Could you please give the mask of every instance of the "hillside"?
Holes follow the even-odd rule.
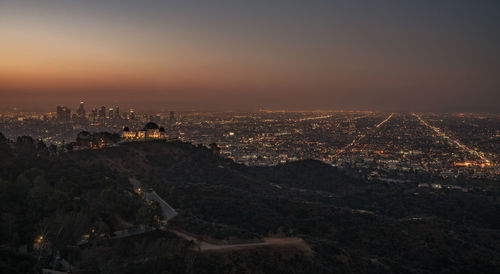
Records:
[[[16,243],[9,242],[9,236],[2,237],[2,243],[13,246],[32,241],[37,236],[39,223],[56,223],[62,219],[76,216],[70,222],[85,220],[77,230],[63,228],[75,235],[92,226],[102,227],[102,231],[115,231],[133,224],[154,223],[154,210],[141,202],[140,197],[134,194],[126,177],[134,177],[153,189],[180,214],[167,224],[169,229],[188,233],[203,241],[221,244],[236,244],[246,242],[258,242],[269,237],[290,237],[303,239],[311,249],[312,254],[290,246],[266,246],[249,249],[197,252],[192,243],[172,233],[159,231],[125,239],[94,243],[76,251],[66,248],[76,238],[47,235],[57,242],[60,250],[81,273],[108,272],[126,272],[209,273],[220,272],[243,273],[322,273],[343,272],[386,273],[460,272],[493,273],[500,269],[499,201],[497,192],[461,192],[446,190],[419,189],[414,185],[371,183],[352,178],[335,168],[314,160],[301,161],[272,167],[247,167],[218,156],[216,151],[179,142],[157,142],[125,143],[119,147],[94,150],[73,151],[66,153],[49,153],[42,159],[34,152],[30,161],[20,160],[27,155],[20,152],[21,144],[9,144],[12,149],[2,154],[24,164],[20,165],[3,164],[1,187],[6,194],[25,180],[25,192],[20,191],[18,200],[6,195],[2,200],[3,221],[14,216],[15,223],[23,223],[16,217],[32,210],[33,188],[39,184],[41,174],[51,190],[65,198],[55,199],[52,192],[40,202],[45,207],[53,201],[53,206],[38,212],[25,235],[31,235]],[[26,201],[18,212],[19,200]],[[96,263],[89,268],[89,259]],[[15,232],[2,226],[3,231]],[[33,167],[40,173],[32,174]]]

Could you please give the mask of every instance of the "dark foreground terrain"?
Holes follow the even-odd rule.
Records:
[[[246,167],[217,156],[217,150],[174,141],[127,143],[111,148],[64,152],[24,136],[11,142],[0,135],[0,273],[34,273],[49,267],[61,269],[69,263],[73,273],[404,273],[500,273],[500,213],[499,186],[486,184],[482,189],[466,192],[444,189],[420,188],[413,184],[368,183],[351,177],[335,168],[316,161],[301,161],[273,167]],[[179,213],[166,226],[160,224],[161,211],[156,203],[146,202],[134,190],[129,177],[139,179],[147,190],[153,189]],[[264,242],[267,237],[278,243],[248,247],[203,249],[201,244],[217,246]],[[112,237],[118,232],[143,226],[151,228],[146,232],[121,238]],[[281,238],[303,240],[303,244],[279,244]],[[181,237],[179,233],[190,235],[193,239]]]

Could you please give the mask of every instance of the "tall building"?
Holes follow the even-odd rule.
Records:
[[[86,112],[84,108],[84,102],[80,102],[79,108],[77,110],[77,114],[78,118],[83,119],[87,118],[86,117]]]
[[[122,117],[120,117],[119,107],[117,106],[115,106],[114,113],[114,117],[117,121],[118,120]]]
[[[108,114],[108,118],[111,120],[114,119],[114,110],[113,108],[109,108]]]
[[[91,120],[94,122],[96,122],[98,117],[98,111],[95,107],[94,109],[93,107],[91,115]]]
[[[135,118],[135,114],[134,109],[130,109],[129,119],[132,120],[136,119]]]
[[[170,113],[170,117],[169,118],[170,122],[173,122],[175,118],[175,114],[172,110]]]
[[[106,108],[105,106],[101,106],[100,111],[99,109],[98,116],[99,120],[105,120],[106,118]]]
[[[62,121],[70,121],[71,119],[71,109],[65,106],[58,106],[57,109],[57,120]]]

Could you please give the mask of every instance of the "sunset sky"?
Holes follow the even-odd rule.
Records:
[[[31,109],[51,109],[60,104],[72,106],[83,100],[91,105],[114,104],[141,109],[196,109],[245,110],[262,108],[275,109],[349,109],[451,111],[497,111],[500,106],[500,1],[333,1],[188,1],[112,1],[0,0],[0,109],[15,106]]]

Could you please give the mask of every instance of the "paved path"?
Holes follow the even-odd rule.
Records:
[[[139,180],[138,180],[134,178],[129,178],[129,181],[133,184],[134,188],[134,190],[138,193],[143,193],[144,195],[144,199],[148,201],[154,201],[158,202],[161,208],[164,219],[168,221],[178,215],[178,213],[153,190],[147,190],[142,187],[142,185]]]
[[[178,215],[178,213],[154,191],[150,191],[152,192],[146,192],[144,196],[146,200],[150,201],[154,201],[158,202],[161,208],[163,215],[164,219],[168,221]]]
[[[200,251],[221,250],[225,250],[244,249],[262,246],[293,246],[300,249],[303,249],[306,253],[311,254],[312,250],[308,244],[300,238],[266,238],[261,242],[257,242],[237,244],[216,244],[200,241],[194,237],[184,233],[171,229],[168,230],[189,241],[192,241],[198,244]],[[141,182],[134,178],[129,178],[130,182],[133,184],[135,192],[144,194],[144,199],[148,201],[156,201],[160,204],[165,220],[169,220],[175,217],[178,213],[153,190],[149,191],[143,190]]]
[[[168,230],[172,232],[179,236],[187,240],[195,242],[199,247],[200,252],[201,251],[226,250],[245,249],[264,246],[292,246],[299,249],[303,249],[307,254],[311,254],[312,250],[308,244],[300,238],[292,237],[294,238],[264,238],[264,242],[259,242],[236,244],[217,244],[209,243],[204,241],[200,241],[194,237],[182,232],[170,229]]]

